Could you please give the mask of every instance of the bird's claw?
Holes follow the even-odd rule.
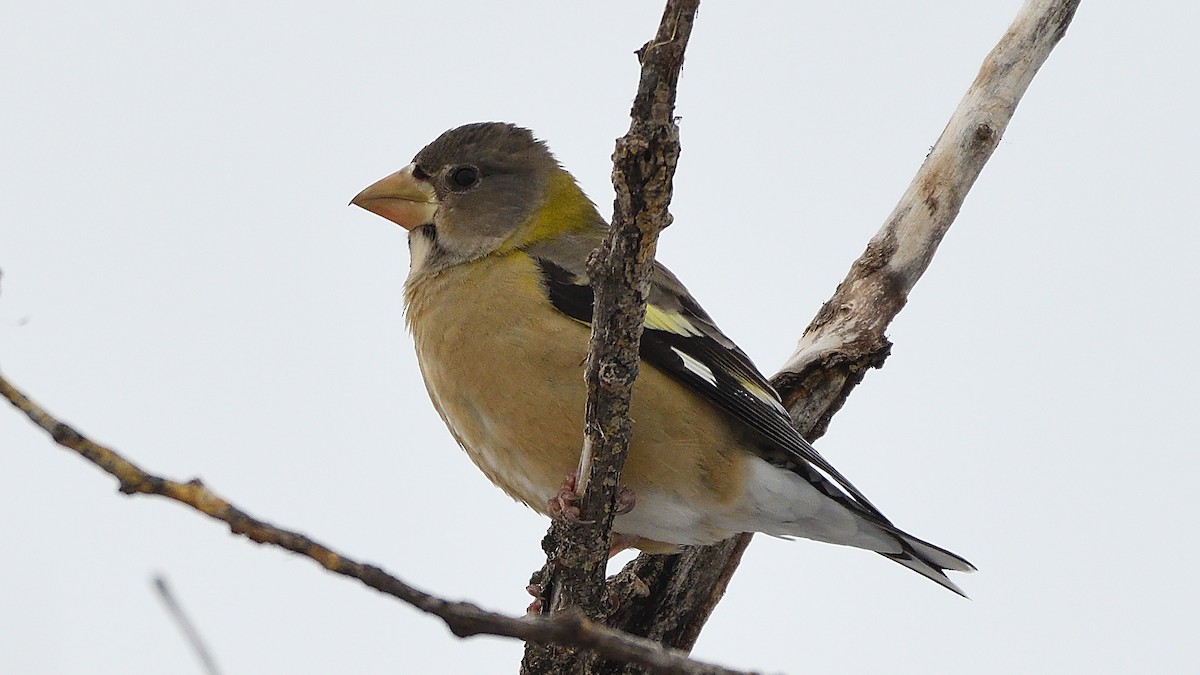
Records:
[[[560,519],[573,523],[581,523],[579,503],[581,498],[576,491],[577,476],[574,472],[565,477],[556,495],[546,502],[549,515],[553,518]]]
[[[586,524],[593,521],[584,521],[580,519],[581,512],[579,506],[581,497],[576,490],[577,484],[577,473],[571,473],[565,477],[556,495],[547,501],[547,511],[551,517],[578,524],[582,523]],[[636,506],[636,495],[632,489],[622,486],[617,493],[614,515],[621,515],[629,513]]]
[[[526,587],[527,592],[535,599],[527,606],[526,614],[538,614],[542,613],[544,599],[542,593],[542,589],[540,584],[532,583]]]

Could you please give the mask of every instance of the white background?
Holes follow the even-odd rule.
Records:
[[[254,514],[309,534],[429,590],[519,615],[529,573],[539,566],[543,520],[494,489],[451,441],[426,398],[403,323],[400,288],[409,262],[402,230],[346,203],[361,188],[397,168],[443,129],[480,119],[521,122],[545,138],[605,212],[612,210],[609,157],[637,83],[636,50],[657,26],[659,3],[392,2],[5,3],[0,18],[0,365],[6,375],[65,420],[157,473],[203,481]],[[1197,406],[1197,98],[1200,11],[1193,2],[1087,2],[1038,77],[929,270],[890,332],[894,355],[855,392],[818,447],[901,526],[970,558],[981,572],[955,578],[974,599],[966,601],[873,554],[814,543],[756,539],[695,653],[730,666],[799,673],[1185,672],[1195,665]],[[893,206],[1019,2],[711,3],[702,5],[679,91],[683,154],[662,258],[769,375]],[[118,496],[112,481],[8,410],[0,410],[0,671],[7,673],[198,672],[194,661],[151,590],[151,575],[165,573],[228,673],[515,672],[522,645],[493,637],[458,641],[437,621],[294,556],[231,536],[221,525],[158,498]]]

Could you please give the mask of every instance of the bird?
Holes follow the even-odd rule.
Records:
[[[350,203],[407,229],[411,268],[404,283],[405,316],[428,397],[453,437],[488,478],[511,497],[546,515],[557,515],[581,450],[587,386],[583,380],[594,297],[585,261],[607,233],[608,224],[574,178],[530,130],[506,122],[480,122],[449,129],[427,145],[403,168],[363,189]],[[612,524],[615,545],[659,554],[710,544],[747,532],[813,540],[874,551],[965,597],[945,571],[974,572],[968,560],[899,529],[794,429],[777,393],[744,352],[726,336],[675,275],[655,261],[650,280],[640,353],[643,366],[634,384],[631,404],[632,434],[621,479],[634,507],[621,509]]]

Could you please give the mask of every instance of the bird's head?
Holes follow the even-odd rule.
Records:
[[[437,262],[428,272],[511,250],[547,243],[565,235],[603,229],[603,220],[571,176],[559,164],[544,143],[536,139],[529,130],[506,123],[488,122],[469,124],[445,132],[419,152],[410,164],[361,191],[351,203],[381,216],[409,230],[416,264],[417,238],[422,246],[431,245]]]

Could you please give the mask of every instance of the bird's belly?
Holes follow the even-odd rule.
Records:
[[[538,302],[543,294],[520,286],[540,283],[531,263],[506,258],[476,262],[494,267],[485,275],[488,285],[471,285],[456,267],[407,287],[408,317],[425,383],[432,401],[453,435],[488,478],[510,495],[541,512],[577,462],[582,442],[583,416],[586,395],[581,366],[587,350],[587,328],[569,320],[545,321],[553,308]]]
[[[453,435],[490,480],[513,497],[543,513],[567,474],[576,469],[582,444],[586,386],[583,378],[589,333],[587,327],[555,311],[541,293],[518,292],[517,284],[538,283],[535,270],[516,264],[508,275],[492,269],[487,288],[467,287],[452,268],[407,289],[408,316],[426,386],[434,404]],[[740,507],[745,470],[744,437],[711,404],[654,368],[643,364],[632,399],[633,439],[621,482],[634,491],[637,502],[632,512],[616,518],[614,531],[668,544],[709,544],[741,531],[728,526],[730,512]],[[666,389],[677,394],[672,405],[665,407],[660,395]],[[479,313],[463,322],[462,308]],[[432,293],[451,294],[433,303]],[[467,326],[489,326],[487,331],[469,330]]]

